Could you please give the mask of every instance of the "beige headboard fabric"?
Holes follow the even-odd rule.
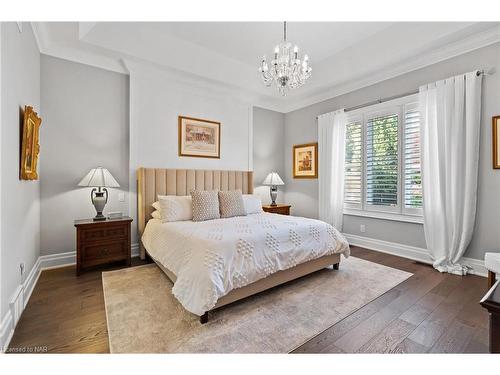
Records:
[[[140,249],[140,255],[143,260],[145,256],[145,250],[140,240],[147,222],[151,217],[153,210],[152,204],[157,200],[157,195],[189,195],[192,190],[233,190],[238,189],[242,190],[243,194],[253,194],[253,171],[231,171],[209,170],[177,169],[139,168],[137,171],[137,181],[138,225]]]

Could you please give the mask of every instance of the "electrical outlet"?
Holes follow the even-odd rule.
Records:
[[[120,202],[124,202],[125,200],[125,194],[123,192],[119,192],[121,193],[118,193],[118,201]]]
[[[363,224],[361,224],[360,227],[360,231],[361,233],[365,233],[366,229],[366,226]]]
[[[19,266],[20,266],[20,271],[21,277],[24,273],[25,267],[25,263],[23,262],[21,262]]]

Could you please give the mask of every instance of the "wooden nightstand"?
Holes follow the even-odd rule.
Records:
[[[290,215],[290,209],[291,205],[279,204],[275,205],[277,206],[265,205],[262,206],[262,207],[265,212],[272,213],[280,214],[285,215]]]
[[[117,261],[126,261],[127,265],[131,266],[131,226],[132,218],[128,217],[113,219],[108,219],[101,221],[93,221],[93,219],[75,220],[77,239],[77,276],[86,268]]]

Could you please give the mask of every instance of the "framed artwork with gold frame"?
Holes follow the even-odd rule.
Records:
[[[293,145],[293,177],[296,178],[313,179],[318,177],[318,143],[309,143],[307,144]]]
[[[178,116],[178,123],[179,151],[179,156],[211,158],[220,158],[220,122],[182,116]]]
[[[493,146],[492,150],[493,160],[493,168],[496,169],[500,169],[500,115],[498,116],[494,116],[492,119],[492,136]]]
[[[23,115],[22,134],[20,169],[20,179],[25,180],[38,180],[37,165],[40,148],[39,141],[39,130],[42,120],[33,109],[31,106],[25,106]]]

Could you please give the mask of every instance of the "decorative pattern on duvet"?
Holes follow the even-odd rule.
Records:
[[[236,288],[240,288],[278,271],[285,270],[310,260],[335,253],[341,253],[349,257],[349,246],[347,241],[334,227],[319,220],[265,213],[199,222],[186,221],[162,223],[157,218],[149,221],[142,237],[142,241],[149,254],[168,269],[175,273],[177,279],[172,289],[172,293],[187,310],[195,314],[200,315],[214,307],[218,299]]]

